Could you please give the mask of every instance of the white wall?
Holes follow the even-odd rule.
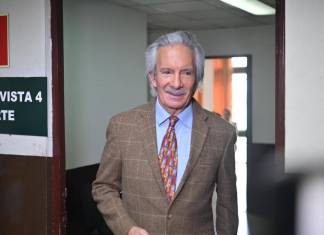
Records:
[[[0,141],[1,145],[0,150],[0,154],[28,155],[39,156],[52,156],[52,92],[51,85],[52,81],[51,60],[50,15],[50,9],[49,0],[30,0],[26,1],[16,0],[0,0],[0,9],[1,13],[9,13],[9,48],[10,66],[7,68],[0,68],[0,77],[27,77],[47,77],[48,91],[48,137],[27,136],[15,135],[10,135],[0,134]]]
[[[324,54],[324,33],[323,20],[324,2],[320,0],[302,1],[304,0],[286,0],[286,10],[285,17],[286,23],[285,39],[286,49],[285,53],[286,57],[285,66],[285,96],[285,126],[286,130],[285,143],[285,167],[286,172],[298,173],[303,172],[312,175],[303,179],[300,185],[297,196],[297,219],[296,234],[301,235],[306,235],[311,234],[318,235],[324,233],[323,218],[324,220],[324,205],[323,201],[324,189],[323,185],[324,181],[323,175],[324,163],[324,148],[323,139],[324,127],[323,123],[324,119],[324,72],[323,68]],[[317,176],[318,172],[322,177]]]
[[[46,72],[45,35],[45,0],[31,0],[27,1],[15,0],[1,0],[0,5],[0,9],[1,13],[9,13],[9,35],[10,57],[10,68],[0,68],[0,77],[21,77],[46,76]]]
[[[216,30],[207,30],[193,31],[205,50],[207,56],[218,56],[247,54],[252,55],[252,141],[255,143],[268,143],[273,144],[275,141],[275,28],[274,24],[269,26]],[[150,41],[154,40],[160,33],[153,33],[149,35]]]
[[[324,176],[309,176],[303,178],[299,184],[297,192],[296,215],[296,235],[324,235],[324,199]]]
[[[303,1],[301,0],[286,0],[286,51],[286,96],[285,125],[286,129],[285,144],[285,149],[286,171],[292,172],[308,170],[323,169],[324,165],[324,146],[323,141],[324,127],[323,123],[324,119],[324,72],[323,68],[324,54],[324,32],[323,21],[324,1],[320,0]]]
[[[99,162],[105,139],[105,132],[108,122],[112,115],[143,103],[147,101],[147,85],[145,75],[145,67],[144,54],[147,43],[146,37],[146,16],[141,13],[114,5],[103,0],[65,0],[63,5],[64,13],[64,42],[65,110],[66,132],[66,164],[69,169]]]

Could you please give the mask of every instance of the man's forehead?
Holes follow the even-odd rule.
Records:
[[[161,63],[162,62],[167,62],[180,61],[186,63],[187,63],[193,66],[194,64],[194,54],[192,49],[186,45],[184,44],[172,44],[170,45],[164,46],[159,48],[157,52],[156,59],[157,57],[157,64]]]
[[[185,44],[183,43],[172,43],[174,44],[170,44],[162,46],[158,48],[157,53],[158,53],[162,50],[169,49],[171,50],[175,48],[180,46],[183,47],[181,46],[188,48],[192,53],[193,51],[194,50]]]

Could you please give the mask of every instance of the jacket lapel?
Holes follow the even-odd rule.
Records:
[[[165,195],[165,192],[160,171],[160,168],[158,160],[157,145],[156,129],[155,125],[156,121],[155,116],[155,103],[154,101],[149,103],[148,108],[148,109],[143,111],[142,114],[142,119],[139,124],[142,131],[143,142],[144,146],[144,152],[145,150],[144,157],[148,162],[152,170],[153,174],[154,177],[163,196]]]
[[[208,133],[208,126],[206,122],[206,120],[208,117],[204,112],[200,105],[194,100],[193,101],[193,121],[192,130],[191,143],[189,159],[184,174],[180,183],[177,189],[175,197],[179,194],[184,185],[188,178],[192,170],[196,164],[198,160],[204,144]]]

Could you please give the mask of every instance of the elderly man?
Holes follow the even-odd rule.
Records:
[[[215,235],[212,211],[212,196],[216,185],[217,196],[216,211],[216,230],[218,235],[236,234],[238,225],[234,146],[236,139],[235,129],[227,122],[212,113],[205,110],[192,98],[198,83],[203,78],[204,62],[204,51],[191,33],[178,31],[160,37],[148,47],[146,54],[146,74],[157,93],[157,97],[154,101],[117,115],[112,118],[107,129],[107,140],[96,179],[93,183],[93,197],[106,222],[115,235]]]

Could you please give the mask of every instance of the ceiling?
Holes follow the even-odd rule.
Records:
[[[129,8],[146,13],[148,21],[148,31],[169,30],[184,30],[215,29],[228,28],[247,27],[274,24],[275,22],[275,16],[255,16],[239,9],[230,6],[217,0],[107,0],[117,5]],[[263,0],[261,1],[275,8],[275,0]]]

